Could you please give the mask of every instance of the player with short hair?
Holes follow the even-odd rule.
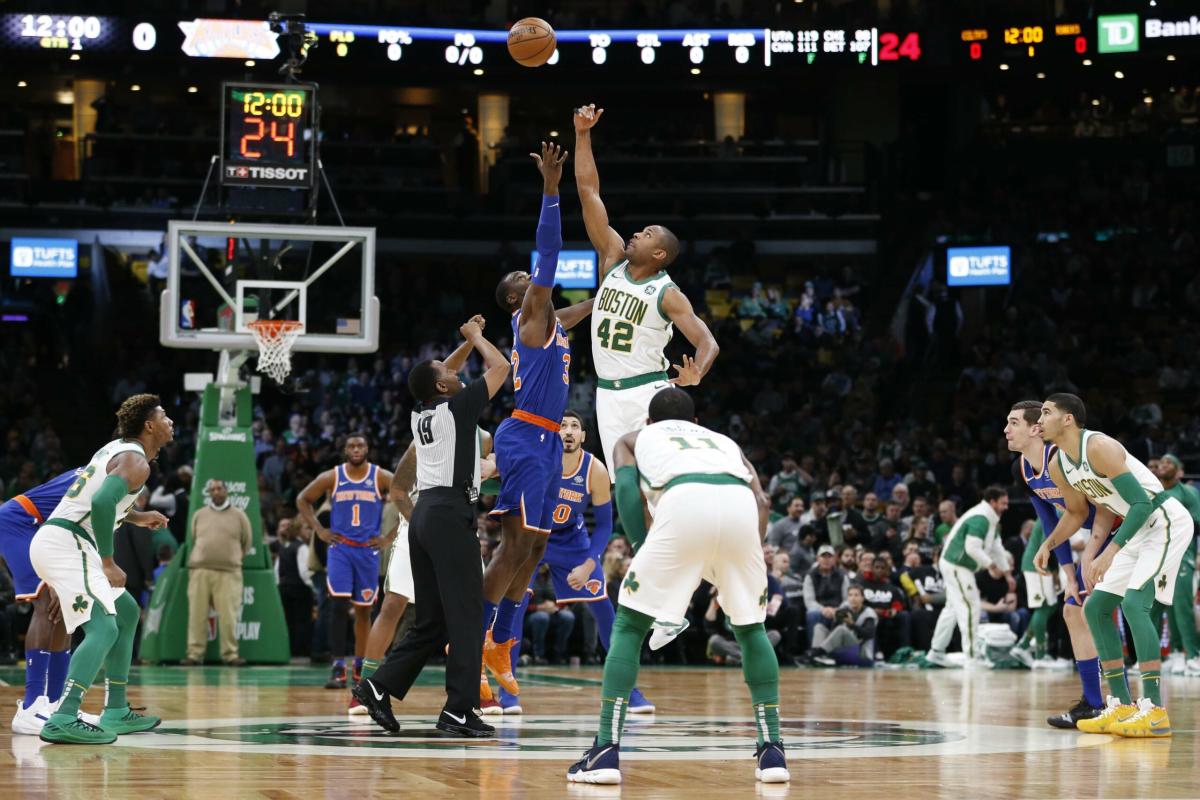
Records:
[[[115,741],[118,735],[150,730],[160,724],[162,719],[133,711],[127,700],[126,691],[140,609],[136,601],[124,590],[125,574],[113,559],[115,525],[127,517],[150,474],[150,462],[173,437],[173,424],[155,394],[138,394],[125,399],[117,413],[119,437],[97,451],[34,536],[28,556],[39,577],[55,592],[67,634],[82,626],[87,635],[71,657],[62,701],[41,729],[40,738],[50,743],[105,744]],[[79,718],[80,703],[103,666],[106,678],[106,705],[97,726]]]
[[[605,111],[592,104],[576,109],[574,117],[576,140],[575,178],[588,237],[599,256],[601,280],[596,295],[591,324],[593,361],[597,376],[596,414],[606,466],[613,470],[616,441],[625,434],[644,427],[651,398],[667,385],[696,385],[708,373],[720,349],[709,327],[697,317],[688,298],[677,288],[666,271],[679,253],[679,240],[663,225],[649,225],[626,241],[610,226],[607,211],[600,197],[598,173],[591,146],[591,131]],[[664,351],[671,339],[676,326],[695,348],[695,357],[684,356],[680,365],[670,365],[679,374],[668,380],[668,360]]]
[[[1194,601],[1195,547],[1189,547],[1185,553],[1175,584],[1174,603],[1168,611],[1168,618],[1173,638],[1177,637],[1183,650],[1184,661],[1182,671],[1191,674],[1200,673],[1200,641],[1194,615]],[[1200,493],[1192,486],[1181,481],[1184,470],[1182,462],[1174,454],[1165,454],[1152,469],[1164,487],[1164,493],[1173,496],[1181,502],[1192,517],[1194,525],[1200,524]],[[1152,618],[1156,621],[1162,617],[1157,607]]]
[[[84,469],[79,468],[67,471],[44,483],[15,496],[0,506],[0,553],[12,576],[17,602],[31,602],[33,609],[25,639],[26,671],[25,698],[19,702],[11,724],[14,734],[37,735],[61,698],[70,659],[70,644],[54,592],[41,590],[44,585],[30,562],[29,549],[38,528],[51,514]],[[159,512],[130,510],[124,521],[152,530],[167,525],[168,519]],[[89,714],[80,714],[88,722],[96,726],[99,717]]]
[[[693,401],[683,390],[668,386],[651,399],[646,428],[622,436],[614,450],[617,461],[616,500],[629,537],[637,549],[624,580],[604,673],[599,731],[592,747],[566,773],[570,783],[620,784],[619,747],[630,694],[636,683],[642,644],[656,620],[680,626],[701,580],[710,581],[720,593],[721,603],[743,655],[743,674],[751,694],[757,738],[755,779],[771,784],[790,780],[779,732],[779,663],[766,633],[767,573],[762,550],[770,504],[753,467],[733,440],[696,424]],[[648,533],[645,528],[643,498],[654,520]]]
[[[975,576],[976,571],[986,569],[995,578],[1007,578],[1011,590],[1015,589],[1010,555],[1003,549],[998,530],[1000,516],[1007,510],[1009,501],[1007,490],[993,484],[984,490],[981,502],[966,511],[957,521],[947,536],[938,565],[946,586],[946,603],[937,620],[929,652],[925,655],[925,664],[943,668],[952,666],[945,655],[956,625],[961,636],[962,650],[968,666],[984,662],[985,655],[978,629],[982,606]]]
[[[1034,615],[1025,637],[1010,652],[1029,667],[1034,659],[1025,646],[1033,638],[1044,650],[1047,622],[1056,600],[1053,576],[1039,574],[1034,563],[1034,557],[1047,533],[1057,525],[1060,511],[1066,508],[1062,493],[1050,477],[1049,466],[1057,456],[1057,446],[1043,441],[1040,424],[1042,402],[1027,400],[1015,403],[1009,412],[1004,430],[1009,450],[1022,454],[1014,466],[1029,494],[1039,522],[1024,551],[1021,567],[1026,583],[1028,604]],[[1083,599],[1088,594],[1082,572],[1108,543],[1114,518],[1106,510],[1090,508],[1082,527],[1088,538],[1081,563],[1075,564],[1070,541],[1064,541],[1054,549],[1064,587],[1065,600],[1063,615],[1069,634],[1083,692],[1079,702],[1067,711],[1046,719],[1055,728],[1075,729],[1078,720],[1093,718],[1104,710],[1104,696],[1101,689],[1099,660],[1083,612]]]
[[[330,628],[330,647],[333,660],[331,676],[325,685],[326,689],[344,689],[347,685],[345,661],[350,607],[355,609],[355,656],[352,680],[359,680],[371,626],[370,613],[377,596],[380,549],[388,546],[396,531],[391,531],[381,536],[382,513],[387,491],[393,479],[392,473],[368,461],[370,446],[366,433],[352,432],[345,437],[343,450],[346,462],[321,473],[301,492],[296,501],[297,510],[321,540],[329,544],[327,555],[327,589],[332,601]],[[321,526],[314,509],[326,495],[330,501],[330,527]]]
[[[1084,571],[1085,583],[1093,586],[1083,609],[1111,692],[1103,714],[1076,723],[1081,731],[1139,738],[1158,738],[1171,736],[1170,721],[1161,699],[1159,635],[1150,615],[1155,602],[1172,605],[1176,577],[1193,537],[1194,522],[1181,502],[1165,492],[1157,477],[1113,438],[1086,428],[1086,410],[1082,400],[1074,394],[1056,393],[1045,399],[1040,417],[1044,438],[1058,447],[1058,456],[1050,464],[1050,475],[1063,494],[1066,510],[1034,558],[1038,569],[1044,573],[1051,549],[1072,536],[1086,520],[1089,505],[1105,509],[1124,520],[1112,541]],[[1112,614],[1119,605],[1130,626],[1141,673],[1143,696],[1134,704],[1125,675],[1122,645]]]
[[[556,601],[560,604],[588,603],[596,622],[597,634],[605,650],[609,650],[615,610],[607,594],[603,558],[613,527],[610,479],[606,467],[582,447],[587,437],[582,417],[572,409],[563,414],[560,433],[563,444],[562,469],[552,526],[544,554],[536,568],[528,590],[516,616],[518,620],[524,619],[537,573],[543,563],[549,565]],[[499,702],[483,705],[484,714],[521,714],[522,710],[517,697],[502,689]],[[629,713],[645,714],[654,712],[655,706],[635,687],[630,698]],[[583,514],[590,503],[594,511],[595,529],[589,533]],[[511,651],[511,665],[515,675],[520,653],[520,636]]]
[[[542,208],[536,235],[537,261],[533,273],[513,272],[503,277],[496,290],[498,304],[512,315],[513,343],[511,357],[515,409],[497,428],[494,439],[497,466],[501,476],[501,490],[491,514],[502,519],[501,543],[483,574],[484,624],[483,663],[507,692],[519,695],[519,687],[511,670],[511,650],[518,640],[516,612],[542,553],[551,527],[560,471],[562,444],[558,434],[569,391],[571,352],[566,332],[590,313],[592,300],[556,312],[552,297],[559,252],[562,246],[559,183],[567,152],[557,145],[543,142],[540,154],[531,154],[543,178]]]

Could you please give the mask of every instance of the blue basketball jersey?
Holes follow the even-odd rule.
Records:
[[[1022,475],[1025,481],[1034,494],[1043,500],[1054,505],[1060,516],[1065,512],[1066,504],[1061,491],[1055,484],[1050,476],[1049,465],[1051,461],[1057,454],[1057,446],[1047,442],[1044,446],[1042,468],[1039,474],[1023,455],[1021,459],[1021,465]],[[1089,510],[1087,519],[1082,527],[1089,530],[1093,523],[1096,509],[1089,502]],[[1047,536],[1051,533],[1052,528],[1046,531]]]
[[[569,388],[570,345],[565,330],[560,323],[555,322],[555,333],[544,346],[530,347],[521,343],[519,333],[521,312],[517,311],[512,318],[513,346],[511,358],[516,409],[545,418],[557,424],[561,419],[566,407]]]
[[[584,518],[584,512],[591,500],[590,476],[593,454],[584,451],[578,468],[571,474],[562,476],[558,486],[556,506],[553,515],[553,525],[548,546],[569,550],[587,550],[590,546],[590,537]]]
[[[37,508],[43,521],[48,518],[60,502],[72,484],[78,479],[80,469],[76,468],[63,473],[47,482],[21,493]]]
[[[344,464],[337,467],[335,473],[335,485],[331,499],[330,530],[354,542],[363,542],[380,535],[380,530],[384,500],[377,487],[377,466],[369,463],[366,478],[357,482],[349,480]]]

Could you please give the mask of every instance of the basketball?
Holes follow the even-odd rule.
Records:
[[[509,30],[507,44],[509,53],[516,62],[527,67],[537,67],[547,62],[555,52],[556,38],[554,30],[545,20],[534,17],[528,17],[520,20]]]

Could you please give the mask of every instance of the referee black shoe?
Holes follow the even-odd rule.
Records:
[[[398,732],[400,727],[392,712],[389,694],[369,678],[365,678],[351,689],[352,694],[367,711],[370,716],[379,726],[392,733]]]
[[[436,728],[451,735],[469,738],[483,738],[495,736],[495,728],[485,723],[471,710],[455,712],[444,708],[441,713],[436,724]]]
[[[1047,718],[1047,722],[1050,726],[1061,729],[1076,729],[1076,723],[1083,719],[1092,719],[1103,714],[1104,708],[1093,708],[1088,702],[1085,697],[1081,697],[1078,703],[1066,712]]]

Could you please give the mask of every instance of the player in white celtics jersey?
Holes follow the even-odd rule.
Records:
[[[1075,533],[1087,517],[1089,503],[1124,518],[1114,538],[1086,569],[1083,577],[1091,591],[1083,610],[1101,660],[1101,667],[1111,693],[1105,712],[1096,718],[1080,720],[1076,725],[1082,731],[1138,738],[1157,738],[1171,736],[1170,722],[1160,696],[1160,633],[1150,614],[1156,600],[1166,606],[1172,605],[1176,577],[1193,537],[1193,520],[1182,503],[1165,493],[1159,479],[1117,441],[1099,432],[1086,430],[1086,410],[1081,399],[1072,394],[1052,394],[1043,404],[1041,418],[1044,438],[1059,447],[1058,457],[1051,462],[1050,476],[1063,493],[1067,509],[1034,558],[1037,568],[1044,573],[1051,549]],[[1129,623],[1142,677],[1142,696],[1135,705],[1125,676],[1121,640],[1112,616],[1118,604]]]
[[[697,317],[689,300],[673,283],[666,271],[678,254],[679,242],[673,233],[661,225],[649,225],[626,241],[611,227],[599,191],[599,179],[591,145],[590,131],[604,112],[590,105],[575,110],[574,121],[576,140],[575,178],[588,236],[599,257],[601,280],[592,310],[591,328],[593,361],[597,377],[596,416],[606,465],[614,478],[614,448],[621,435],[640,429],[645,423],[650,399],[668,384],[695,385],[705,376],[720,350],[708,326]],[[681,365],[670,365],[664,353],[676,326],[695,348],[695,357],[683,356]],[[669,366],[678,373],[669,379]]]
[[[789,780],[779,728],[779,672],[777,659],[766,634],[767,574],[761,551],[770,504],[755,472],[735,441],[696,424],[692,400],[683,390],[669,386],[651,398],[646,428],[623,435],[616,447],[617,480],[615,498],[635,553],[621,588],[604,671],[599,732],[593,746],[567,772],[572,783],[620,784],[619,743],[631,692],[636,684],[641,646],[656,620],[679,626],[702,579],[713,583],[743,654],[743,674],[751,693],[757,737],[756,779],[773,784]],[[645,529],[643,498],[653,520],[648,533]]]
[[[125,399],[117,413],[119,439],[106,444],[92,458],[32,540],[29,558],[39,576],[56,594],[68,634],[82,625],[86,635],[72,656],[62,702],[43,727],[40,738],[51,743],[102,744],[114,742],[118,735],[150,730],[161,722],[160,718],[133,712],[125,696],[140,608],[125,590],[125,574],[113,559],[114,527],[130,512],[150,473],[150,462],[173,437],[173,422],[166,416],[156,395],[141,394]],[[108,691],[98,727],[79,718],[80,703],[103,667]]]

